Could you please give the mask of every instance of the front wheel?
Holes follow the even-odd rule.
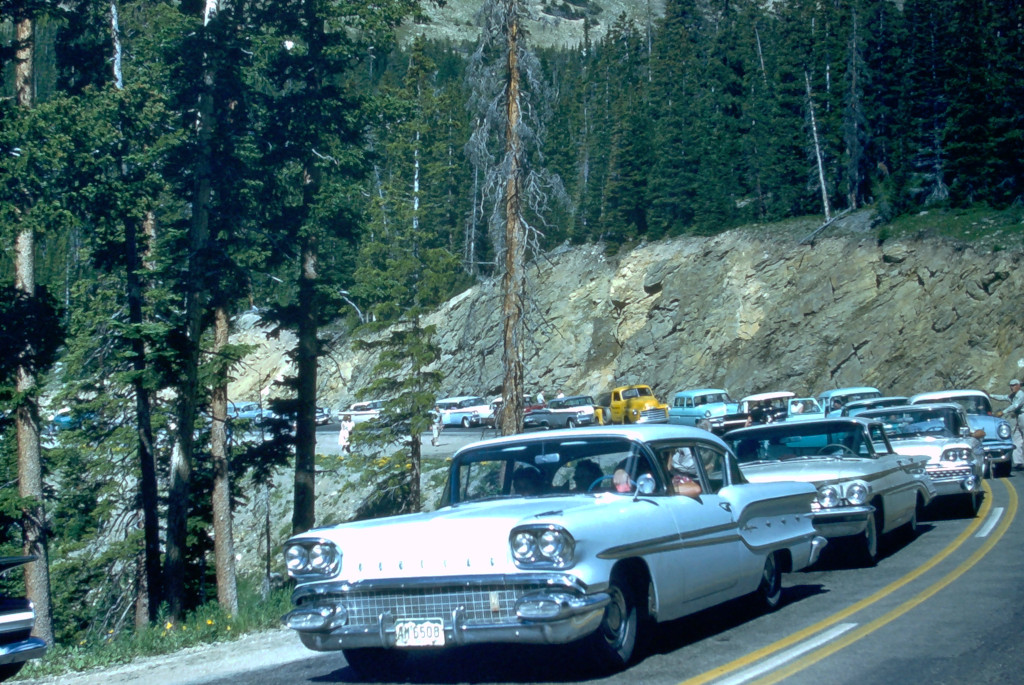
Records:
[[[362,648],[358,649],[343,649],[342,651],[350,667],[362,678],[367,680],[392,679],[396,676],[396,672],[402,668],[408,656],[407,652],[395,649],[373,648]]]
[[[760,584],[754,595],[757,608],[766,613],[773,611],[778,607],[781,601],[782,589],[782,572],[777,552],[772,552],[766,559]]]
[[[608,590],[612,601],[606,606],[601,623],[597,630],[586,638],[586,646],[591,662],[603,671],[619,671],[626,667],[632,658],[636,644],[639,621],[635,595],[629,584],[614,579]]]
[[[865,530],[861,535],[856,537],[852,542],[854,557],[859,564],[866,567],[872,567],[876,565],[878,557],[879,543],[878,527],[876,521],[876,516],[874,512],[869,515],[866,523]]]
[[[471,427],[471,423],[469,418],[464,416],[461,422],[462,427],[467,429]]]
[[[577,423],[575,419],[569,418],[566,423],[566,427],[571,429],[576,427]]]

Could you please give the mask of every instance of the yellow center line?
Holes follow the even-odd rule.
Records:
[[[681,682],[680,685],[699,685],[710,682],[754,663],[806,639],[815,634],[844,620],[918,578],[932,569],[948,557],[969,539],[985,520],[991,508],[991,489],[987,481],[983,481],[983,486],[986,496],[978,515],[963,532],[941,551],[927,562],[913,571],[863,599],[821,621],[733,661],[710,670]],[[1010,488],[1011,493],[1016,501],[1016,493]]]
[[[757,685],[771,685],[812,665],[848,646],[905,614],[939,592],[961,576],[987,555],[1008,529],[1016,513],[1018,502],[1016,490],[1004,481],[1004,485],[1009,492],[1010,500],[1006,513],[993,535],[967,559],[940,580],[927,588],[911,599],[876,619],[844,635],[835,641],[782,668],[756,681]]]

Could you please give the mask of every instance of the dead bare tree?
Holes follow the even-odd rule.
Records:
[[[537,223],[542,223],[551,198],[568,203],[560,178],[544,170],[540,150],[543,137],[543,121],[548,105],[539,62],[528,48],[528,36],[524,28],[526,9],[522,0],[488,0],[481,10],[482,35],[470,63],[468,74],[472,90],[469,106],[477,112],[476,125],[467,148],[472,164],[483,176],[482,196],[491,200],[490,235],[496,256],[495,263],[502,266],[503,316],[503,402],[500,423],[501,434],[517,433],[522,430],[524,385],[524,358],[526,330],[526,268],[528,256],[539,249],[540,230]],[[504,151],[500,157],[489,151],[500,144]]]

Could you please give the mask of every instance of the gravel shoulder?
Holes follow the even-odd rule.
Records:
[[[275,666],[307,659],[316,654],[303,646],[293,631],[283,629],[247,634],[235,641],[199,646],[164,655],[138,659],[133,663],[109,669],[99,669],[78,673],[72,673],[38,679],[16,681],[32,685],[123,685],[148,683],[173,683],[179,685],[195,685],[244,673],[266,667]]]

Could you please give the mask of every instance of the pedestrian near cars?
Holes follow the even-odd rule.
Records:
[[[440,408],[436,405],[432,413],[432,423],[431,427],[432,433],[431,444],[435,447],[439,445],[440,436],[443,429],[443,422]]]
[[[355,425],[351,415],[345,414],[342,419],[340,426],[338,442],[342,452],[347,454],[351,454],[350,441],[351,433]]]
[[[1017,470],[1024,468],[1024,393],[1019,379],[1015,378],[1009,382],[1010,393],[1005,395],[999,394],[989,395],[994,399],[1010,402],[1009,406],[1001,411],[996,412],[996,416],[1007,418],[1012,428],[1011,434],[1015,449],[1012,456],[1013,468]]]

